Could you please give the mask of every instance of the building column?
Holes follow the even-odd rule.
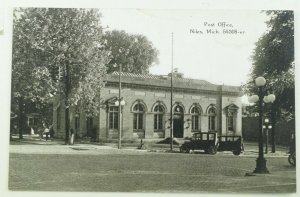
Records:
[[[151,113],[145,113],[145,137],[146,139],[150,139],[153,138],[154,132],[154,115]]]
[[[208,115],[204,114],[206,115],[202,115],[201,118],[201,132],[208,132]]]
[[[223,87],[221,84],[218,88],[219,95],[218,97],[217,104],[216,108],[217,106],[217,130],[219,135],[223,135],[224,129],[223,120],[224,122],[223,111]],[[227,130],[226,126],[225,125],[225,130]],[[225,117],[225,121],[226,123],[226,119]]]
[[[237,114],[235,116],[235,120],[236,124],[235,127],[236,131],[235,131],[236,133],[234,134],[242,136],[242,120],[241,122],[242,118],[242,110],[241,108],[237,110]]]
[[[170,137],[170,113],[166,113],[165,116],[165,125],[164,123],[165,127],[165,136],[163,137],[167,138]]]
[[[107,126],[106,115],[107,117],[106,109],[104,109],[100,108],[99,113],[99,140],[107,139]]]
[[[227,125],[227,118],[225,113],[221,113],[222,119],[221,121],[222,127],[221,135],[228,135],[228,131],[226,130],[228,130]]]
[[[123,118],[124,116],[123,120],[122,139],[134,139],[133,136],[134,138],[133,131],[133,113],[131,113],[129,107],[127,106],[125,106],[123,110]]]
[[[186,116],[185,114],[184,123],[184,131],[183,135],[184,139],[186,137],[191,137],[192,135],[192,127],[191,129],[192,125],[192,121],[191,119],[192,115],[188,114]],[[188,119],[190,119],[189,123],[188,120]],[[201,126],[200,124],[199,126]]]

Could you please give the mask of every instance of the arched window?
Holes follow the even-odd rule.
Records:
[[[200,112],[199,108],[198,108],[194,106],[191,110],[192,118],[192,131],[198,131],[202,130],[200,128],[201,123],[200,122]]]
[[[117,106],[110,106],[109,109],[109,129],[118,129],[119,125],[118,116],[118,111],[119,107]]]
[[[216,129],[216,110],[214,108],[210,108],[208,111],[208,115],[209,127],[208,126],[209,131],[215,131]]]
[[[228,112],[227,121],[227,125],[228,131],[234,131],[234,122],[233,113],[232,112]]]
[[[163,106],[160,104],[159,104],[155,106],[154,111],[155,115],[154,113],[154,130],[163,130],[163,123],[164,111],[165,111]]]
[[[237,117],[239,107],[234,104],[232,104],[228,105],[228,106],[224,108],[224,112],[226,113],[226,131],[236,132],[234,131],[236,131]]]
[[[144,110],[145,112],[143,105],[141,103],[137,103],[133,108],[134,117],[133,122],[133,129],[136,130],[142,130],[144,127],[143,119],[144,117]]]

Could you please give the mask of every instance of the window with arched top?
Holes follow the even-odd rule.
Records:
[[[109,129],[118,129],[119,125],[118,117],[118,113],[119,107],[117,106],[109,106],[109,112],[108,110],[109,116]]]
[[[208,111],[208,123],[209,123],[208,127],[209,131],[215,131],[216,129],[216,110],[214,108],[210,108]]]
[[[192,124],[191,122],[192,130],[193,131],[198,131],[202,130],[200,128],[201,123],[200,121],[200,117],[201,113],[198,107],[194,106],[191,110],[191,114],[192,114],[191,118]]]
[[[228,112],[227,117],[227,127],[228,131],[234,131],[234,117],[232,112]]]
[[[153,112],[154,110],[154,130],[163,130],[163,122],[165,109],[164,109],[163,105],[159,104],[155,106]]]
[[[136,130],[142,130],[144,127],[144,115],[145,111],[144,107],[141,103],[137,103],[133,108],[133,112],[134,116],[133,121],[133,129]]]
[[[234,104],[232,104],[228,105],[228,106],[224,108],[224,111],[226,115],[226,131],[228,131],[235,132],[237,128],[236,129],[237,123],[237,116],[239,107]]]

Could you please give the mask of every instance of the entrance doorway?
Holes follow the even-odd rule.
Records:
[[[181,106],[177,105],[174,109],[173,122],[173,136],[176,138],[183,138],[184,124],[184,117],[183,108]]]

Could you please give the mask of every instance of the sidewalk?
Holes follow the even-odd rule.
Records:
[[[278,145],[276,146],[275,153],[272,153],[271,150],[271,146],[270,144],[268,148],[268,152],[266,155],[265,150],[265,143],[264,145],[264,156],[267,157],[288,157],[289,153],[288,154],[290,148],[282,146]],[[244,142],[244,144],[245,150],[243,154],[246,155],[253,155],[253,154],[257,156],[258,154],[258,143],[250,142]]]
[[[22,140],[15,138],[10,142],[9,153],[30,154],[87,154],[85,153],[92,154],[118,154],[143,152],[147,152],[147,150],[141,150],[136,147],[123,147],[121,150],[117,149],[117,144],[102,144],[95,142],[81,141],[81,143],[76,143],[76,141],[74,145],[65,145],[65,142],[61,139],[48,140],[42,139],[40,140],[38,136],[27,136],[23,136]]]
[[[81,139],[73,145],[65,145],[65,142],[61,139],[48,140],[42,139],[40,140],[38,135],[24,135],[24,139],[20,140],[15,136],[10,143],[10,153],[33,154],[86,154],[87,152],[90,154],[119,154],[130,153],[163,152],[170,152],[170,145],[166,144],[146,144],[145,149],[138,149],[139,143],[129,143],[123,142],[121,150],[117,148],[117,143],[108,143],[90,142],[89,139]],[[257,143],[245,142],[244,145],[245,151],[239,155],[241,156],[252,157],[257,157],[258,153],[258,147]],[[276,146],[276,153],[271,153],[271,147],[269,147],[269,153],[264,155],[266,158],[271,157],[288,157],[288,147]],[[172,152],[179,153],[179,146],[174,144]],[[227,155],[232,155],[232,152],[228,151],[220,152],[216,154]],[[198,151],[193,152],[197,154]]]

